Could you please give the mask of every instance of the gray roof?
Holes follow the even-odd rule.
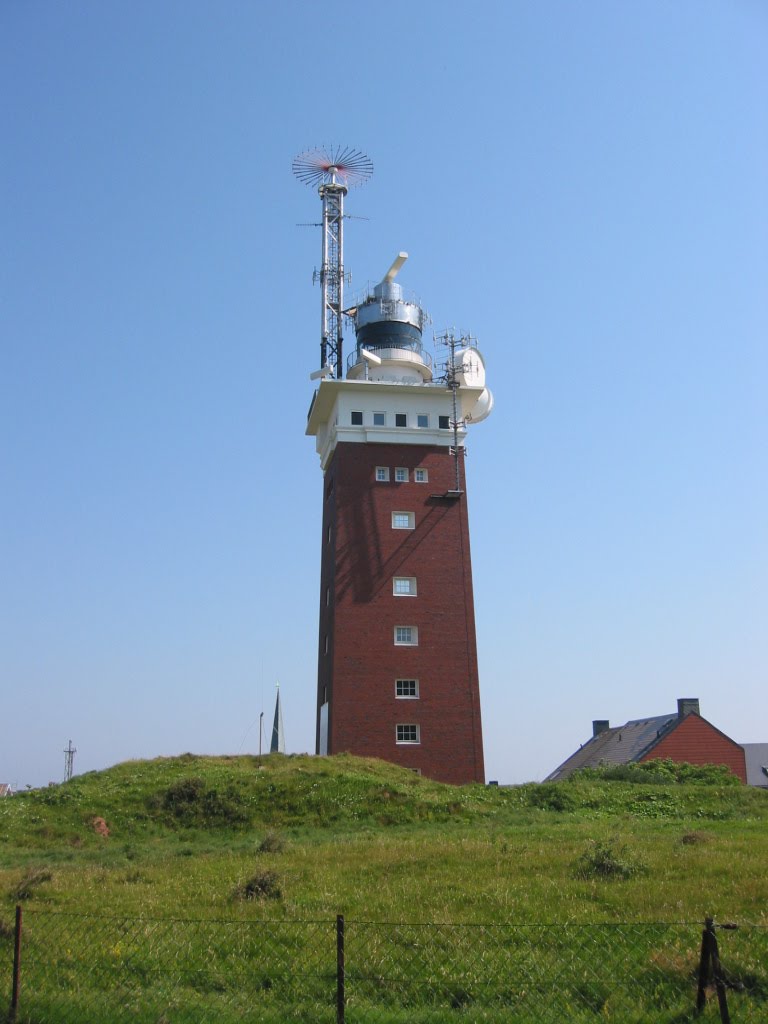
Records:
[[[609,728],[593,737],[546,778],[547,782],[565,778],[580,768],[596,767],[602,763],[613,764],[623,764],[637,761],[675,724],[679,721],[678,713],[664,715],[630,721],[619,727]]]
[[[760,787],[768,787],[768,743],[749,743],[743,745],[746,760],[747,784]]]

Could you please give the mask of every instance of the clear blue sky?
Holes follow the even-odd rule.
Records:
[[[323,142],[349,143],[373,158],[375,175],[347,204],[346,252],[355,287],[379,278],[400,249],[411,253],[402,283],[419,294],[438,328],[471,329],[485,355],[497,408],[470,433],[467,460],[487,774],[506,783],[543,777],[590,735],[592,718],[625,719],[672,711],[679,696],[699,696],[703,715],[738,741],[768,741],[768,6],[761,0],[615,0],[330,5],[289,2],[6,2],[0,3],[0,346],[0,779],[20,786],[62,779],[66,741],[77,746],[77,773],[134,757],[257,750],[260,710],[270,719],[279,679],[289,751],[313,749],[322,477],[312,441],[303,434],[318,359],[319,295],[310,278],[321,254],[318,230],[319,199],[289,173],[294,154]]]

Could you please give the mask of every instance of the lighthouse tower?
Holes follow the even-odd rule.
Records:
[[[400,252],[383,277],[354,307],[342,309],[344,277],[341,238],[344,194],[356,180],[355,160],[368,159],[349,151],[315,150],[296,159],[293,170],[318,185],[323,204],[323,321],[320,370],[311,376],[320,382],[312,401],[305,432],[315,438],[324,478],[317,698],[317,754],[350,753],[387,759],[441,781],[453,783],[484,782],[484,771],[466,484],[463,457],[467,424],[483,420],[493,408],[482,357],[472,341],[447,333],[440,339],[443,361],[437,366],[423,346],[424,310],[406,295],[397,278],[408,256]],[[341,325],[344,315],[354,324],[356,344],[345,364],[342,359]],[[372,171],[369,160],[362,169],[362,181]]]

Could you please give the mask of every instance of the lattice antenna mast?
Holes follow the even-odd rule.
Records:
[[[452,394],[452,413],[451,426],[453,433],[453,444],[450,450],[454,457],[455,469],[455,492],[461,491],[460,472],[460,458],[466,455],[466,449],[458,443],[459,430],[465,426],[464,420],[459,418],[458,391],[460,384],[458,374],[461,368],[456,362],[456,351],[476,344],[475,339],[468,335],[461,335],[458,340],[453,330],[446,330],[443,334],[435,337],[435,342],[444,346],[448,349],[448,358],[442,379]]]
[[[350,187],[363,184],[373,173],[373,165],[369,158],[359,151],[340,146],[328,146],[303,152],[294,159],[292,167],[294,175],[305,184],[317,186],[322,202],[322,259],[320,271],[314,271],[313,280],[319,280],[321,288],[321,367],[331,367],[338,380],[343,376],[343,298],[345,278],[343,248],[344,199]]]
[[[65,760],[65,781],[71,780],[73,773],[74,754],[78,751],[73,746],[71,739],[68,742],[68,747],[64,750]]]

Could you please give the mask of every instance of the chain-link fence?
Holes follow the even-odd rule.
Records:
[[[223,1024],[238,1022],[329,1024],[550,1024],[595,1024],[602,1022],[676,1024],[693,1019],[698,999],[703,1020],[768,1021],[768,927],[744,926],[720,936],[719,950],[702,943],[702,926],[657,924],[579,924],[409,925],[336,921],[296,922],[131,919],[25,910],[18,914],[16,933],[0,937],[11,1022],[26,1024]]]

